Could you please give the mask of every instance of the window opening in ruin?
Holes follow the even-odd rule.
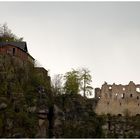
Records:
[[[139,96],[137,96],[137,99],[139,99]]]
[[[131,93],[130,95],[131,99],[133,96]]]
[[[116,92],[114,99],[117,99],[118,95]]]
[[[109,113],[107,113],[108,118],[110,116],[112,115]]]
[[[112,88],[110,85],[109,87],[110,91]]]
[[[123,86],[123,91],[125,91],[125,88]]]
[[[140,92],[140,88],[138,86],[136,89],[137,92]]]
[[[122,116],[122,114],[118,114],[118,116]]]
[[[120,102],[120,107],[122,105]]]
[[[13,55],[15,55],[15,48],[13,48]]]
[[[125,95],[125,93],[121,94],[122,99],[124,99]]]
[[[139,107],[139,102],[138,105]]]

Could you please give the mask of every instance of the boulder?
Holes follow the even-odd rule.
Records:
[[[36,111],[36,106],[32,106],[34,107],[30,107],[26,110],[31,113],[37,112]]]
[[[14,133],[16,134],[13,134],[12,138],[23,138],[24,137],[23,134],[19,133]]]
[[[7,104],[5,103],[1,103],[0,106],[0,110],[6,109],[7,108]]]
[[[38,111],[38,117],[41,119],[47,119],[47,115],[49,111],[47,110],[49,109],[42,109]]]

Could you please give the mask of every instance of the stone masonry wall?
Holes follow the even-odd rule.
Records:
[[[138,114],[140,114],[140,85],[135,85],[131,80],[130,83],[127,85],[121,85],[112,84],[114,85],[109,85],[106,83],[103,84],[101,89],[97,88],[95,91],[95,96],[98,100],[97,106],[95,110],[96,113],[100,115],[102,114],[106,114],[117,115],[119,114],[123,116],[127,114],[131,115],[129,116],[134,116]]]

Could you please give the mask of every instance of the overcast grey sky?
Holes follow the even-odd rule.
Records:
[[[7,22],[10,29],[17,35],[21,37],[23,36],[25,41],[27,41],[28,49],[31,55],[41,63],[45,68],[50,70],[50,75],[57,74],[63,74],[72,69],[70,68],[86,67],[90,70],[93,78],[93,86],[95,87],[100,86],[106,81],[111,84],[113,83],[128,84],[129,81],[132,80],[136,83],[140,83],[140,2],[0,2],[0,24]]]

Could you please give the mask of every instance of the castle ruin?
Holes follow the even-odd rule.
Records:
[[[123,115],[121,116],[128,115],[132,116],[139,115],[140,115],[140,84],[136,85],[133,81],[129,81],[131,82],[127,85],[120,85],[122,84],[116,85],[115,83],[112,85],[107,84],[106,81],[102,86],[100,90],[100,88],[96,88],[95,91],[95,98],[99,100],[98,101],[95,111],[98,115],[106,114],[115,115]]]

